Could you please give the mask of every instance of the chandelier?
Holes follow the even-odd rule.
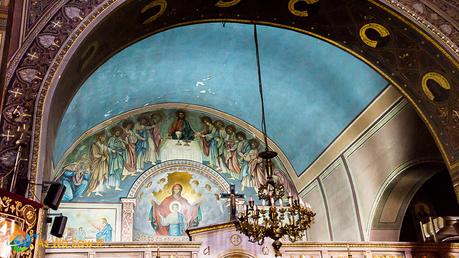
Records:
[[[274,241],[272,245],[275,251],[275,257],[281,257],[280,248],[282,245],[280,239],[285,238],[293,242],[303,238],[306,231],[314,221],[315,214],[312,210],[309,204],[305,205],[301,199],[297,197],[293,197],[290,192],[284,204],[285,189],[283,185],[275,181],[273,177],[273,170],[272,159],[276,157],[277,153],[269,150],[264,108],[263,89],[262,85],[258,41],[256,25],[254,23],[254,36],[258,76],[259,90],[261,102],[262,120],[261,124],[265,147],[264,151],[259,153],[258,156],[263,159],[267,179],[267,183],[259,187],[258,192],[258,197],[261,201],[261,205],[256,205],[252,197],[246,206],[245,204],[245,209],[239,213],[239,216],[233,216],[236,229],[248,237],[250,242],[257,243],[263,246],[265,238],[270,238]]]

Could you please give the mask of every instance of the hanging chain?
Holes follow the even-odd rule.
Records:
[[[264,140],[265,147],[265,151],[268,151],[267,130],[266,125],[265,115],[264,104],[263,88],[262,84],[261,71],[260,61],[259,52],[259,48],[257,30],[256,24],[254,22],[254,38],[256,54],[257,67],[258,77],[259,90],[261,103],[262,119],[261,124]]]

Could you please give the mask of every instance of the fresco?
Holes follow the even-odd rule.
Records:
[[[133,239],[136,241],[153,241],[165,236],[172,237],[184,237],[188,228],[205,226],[228,221],[229,217],[229,211],[226,200],[222,200],[219,196],[225,190],[220,187],[208,177],[197,173],[185,172],[170,172],[157,175],[152,177],[146,181],[139,191],[136,197],[136,206],[134,214],[134,228]]]
[[[121,215],[121,204],[104,204],[82,203],[76,204],[61,204],[58,213],[61,213],[69,218],[64,232],[63,239],[70,241],[84,241],[88,240],[95,241],[102,241],[105,243],[109,242],[120,241],[121,237],[120,233],[121,231],[120,227]],[[53,240],[54,236],[49,235],[49,230],[47,240]]]
[[[146,170],[167,160],[190,160],[198,162],[211,168],[221,175],[226,181],[235,185],[240,191],[254,196],[257,188],[266,181],[263,162],[257,155],[263,147],[252,133],[225,119],[202,111],[179,109],[144,109],[139,113],[122,115],[116,119],[110,120],[104,125],[89,132],[69,150],[67,154],[57,167],[55,178],[66,186],[66,191],[63,198],[63,202],[119,202],[119,198],[125,196],[138,176]],[[295,187],[285,172],[285,166],[276,158],[274,162],[275,167],[274,171],[275,179],[285,185],[288,192],[295,193]]]
[[[154,35],[125,48],[102,65],[86,80],[72,100],[64,116],[57,135],[53,156],[55,162],[59,161],[65,152],[83,133],[105,120],[145,105],[175,102],[199,105],[219,110],[243,120],[260,130],[260,106],[252,25],[228,23],[223,27],[221,23],[209,23],[178,27]],[[341,49],[315,38],[289,30],[259,25],[258,31],[268,130],[269,135],[281,148],[298,174],[302,173],[329,145],[372,101],[389,83],[364,63]]]

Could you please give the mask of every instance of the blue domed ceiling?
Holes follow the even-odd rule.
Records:
[[[84,132],[105,120],[130,110],[152,104],[173,102],[200,105],[216,109],[237,117],[260,129],[261,120],[252,25],[208,23],[175,28],[152,36],[130,46],[114,56],[95,71],[75,95],[62,120],[55,143],[54,162],[57,163],[64,153]],[[361,61],[342,50],[325,42],[309,36],[288,30],[264,26],[258,26],[263,83],[265,91],[268,133],[283,151],[295,169],[297,174],[301,174],[351,122],[388,84],[381,76]]]

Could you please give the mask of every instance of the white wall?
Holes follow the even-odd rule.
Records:
[[[441,160],[440,154],[437,150],[432,138],[425,126],[406,100],[400,100],[397,104],[390,108],[383,116],[378,119],[358,138],[348,147],[323,171],[316,176],[301,192],[302,198],[311,204],[316,213],[316,222],[309,231],[309,240],[320,241],[358,241],[377,240],[398,241],[398,231],[401,224],[406,206],[406,200],[410,199],[414,193],[409,191],[417,188],[439,168],[429,167],[423,172],[410,173],[410,177],[404,177],[409,171],[413,171],[413,167],[423,170],[415,165]],[[393,215],[391,220],[386,223],[373,223],[375,214],[384,220],[389,213]],[[395,186],[399,180],[404,180],[399,187],[392,187],[388,189],[396,194],[390,199],[387,186]],[[376,214],[377,206],[382,202],[387,205],[384,212],[380,209]],[[375,239],[369,238],[373,230]],[[386,189],[386,194],[383,199],[383,194]],[[406,193],[401,195],[396,195],[401,192]]]

